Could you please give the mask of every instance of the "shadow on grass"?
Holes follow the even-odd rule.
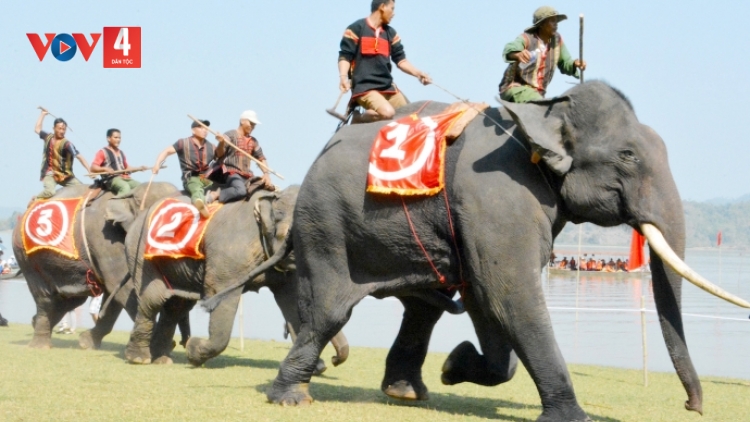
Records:
[[[745,387],[750,387],[750,383],[740,382],[728,382],[724,381],[708,380],[702,380],[702,382],[715,384],[720,385],[740,386]]]
[[[542,409],[541,405],[531,405],[499,399],[478,398],[442,393],[430,393],[430,401],[402,401],[390,398],[377,389],[346,386],[336,386],[317,383],[311,383],[310,392],[316,401],[325,402],[354,403],[380,403],[385,405],[422,408],[445,413],[450,415],[479,417],[494,420],[518,422],[529,419],[504,414],[502,410],[534,409],[541,415]],[[256,391],[264,395],[271,388],[273,381],[255,386]],[[621,420],[588,413],[594,420],[608,422],[621,422]]]

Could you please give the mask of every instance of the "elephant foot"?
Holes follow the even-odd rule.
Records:
[[[36,336],[36,334],[28,345],[28,347],[34,349],[47,350],[51,349],[51,338],[44,336]]]
[[[142,365],[150,364],[152,360],[150,351],[148,347],[144,347],[146,348],[136,346],[129,343],[125,351],[125,357],[128,362],[134,364],[144,364]]]
[[[170,351],[173,351],[176,347],[177,344],[176,341],[172,340],[171,344],[171,348]]]
[[[275,381],[271,389],[271,390],[267,392],[267,397],[269,402],[282,405],[283,406],[307,406],[313,403],[313,399],[309,392],[309,383],[304,383],[287,386],[278,386]]]
[[[323,374],[327,369],[327,367],[325,363],[322,359],[318,359],[318,361],[315,369],[313,373],[313,376],[319,376]]]
[[[89,330],[84,332],[79,335],[79,345],[82,349],[87,350],[98,350],[101,346],[101,338],[95,339],[93,335],[91,330]]]
[[[429,400],[429,394],[426,387],[422,385],[423,388],[419,388],[415,389],[411,382],[401,380],[388,385],[381,389],[388,396],[395,399],[409,401],[414,401],[418,400],[422,401]]]
[[[190,364],[194,366],[199,367],[203,365],[209,358],[205,356],[201,353],[201,349],[203,345],[207,341],[200,339],[191,337],[186,344],[186,350],[187,358]]]
[[[465,341],[458,345],[450,354],[442,366],[442,371],[441,380],[444,385],[453,385],[471,380],[467,373],[467,366],[474,367],[473,363],[482,357],[471,342]]]
[[[189,336],[183,336],[179,344],[184,348],[188,347],[186,346],[188,342],[191,337]]]
[[[162,356],[158,358],[154,360],[153,360],[152,364],[159,365],[171,365],[173,364],[173,360],[168,356]]]
[[[560,421],[565,420],[563,421],[580,422],[594,422],[579,408],[580,411],[578,416],[557,416],[549,415],[545,412],[538,418],[537,418],[536,422],[553,422]],[[581,417],[580,413],[584,413]]]

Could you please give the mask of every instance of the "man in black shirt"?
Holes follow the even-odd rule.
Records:
[[[340,88],[343,93],[352,89],[352,100],[365,108],[366,113],[354,116],[353,123],[359,123],[390,119],[395,115],[395,109],[406,104],[406,99],[394,86],[391,71],[391,60],[404,72],[418,78],[423,85],[433,82],[428,75],[414,67],[406,58],[401,40],[395,30],[389,25],[395,14],[395,0],[373,0],[370,15],[351,24],[346,30],[341,41],[338,65],[340,80]]]

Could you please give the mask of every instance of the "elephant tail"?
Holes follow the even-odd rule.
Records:
[[[201,307],[208,312],[215,310],[222,301],[232,294],[238,289],[242,288],[253,280],[259,275],[274,267],[290,254],[293,245],[289,238],[288,233],[282,244],[275,253],[275,254],[251,271],[246,280],[235,284],[207,299],[201,303]]]

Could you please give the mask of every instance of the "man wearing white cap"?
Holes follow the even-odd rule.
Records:
[[[239,127],[235,130],[228,131],[216,138],[219,143],[214,155],[218,161],[216,167],[212,173],[212,177],[219,177],[227,187],[218,191],[210,192],[207,197],[208,202],[218,201],[224,203],[240,200],[251,194],[256,190],[262,188],[274,191],[274,186],[271,182],[264,154],[256,138],[251,135],[255,127],[260,123],[255,112],[249,109],[241,114]],[[251,168],[251,159],[233,148],[225,146],[228,141],[264,164],[263,177],[254,177]],[[251,183],[249,187],[245,184],[249,179]]]

